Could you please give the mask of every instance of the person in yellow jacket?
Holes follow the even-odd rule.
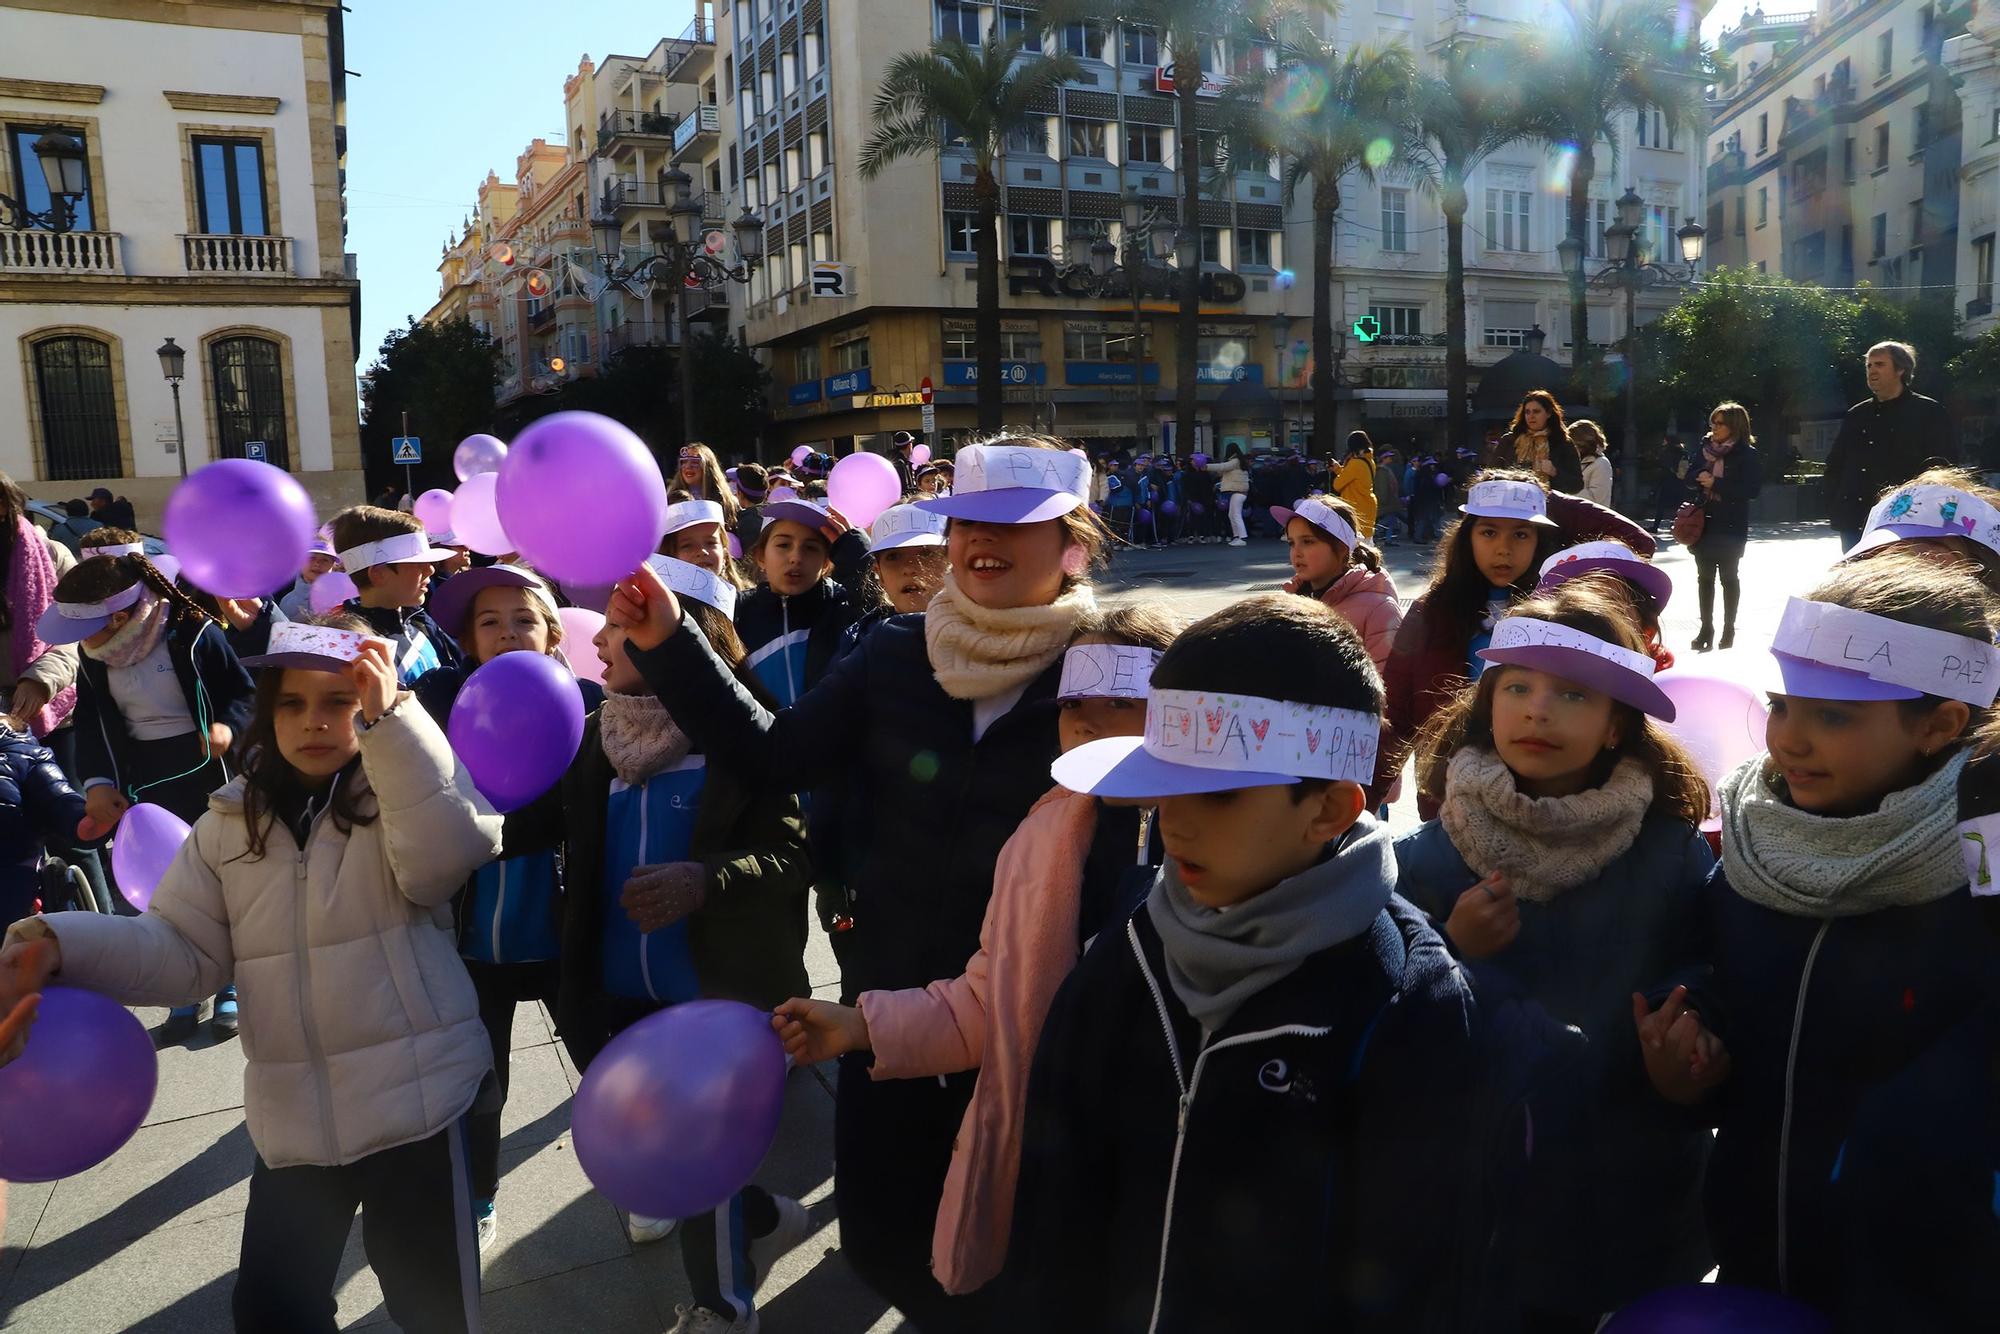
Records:
[[[1359,521],[1358,530],[1368,540],[1372,540],[1377,514],[1377,499],[1374,487],[1376,466],[1372,441],[1365,431],[1350,432],[1347,442],[1347,454],[1334,480],[1334,492],[1353,509]]]

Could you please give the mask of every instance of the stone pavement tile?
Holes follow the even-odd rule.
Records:
[[[254,1157],[247,1133],[237,1113],[224,1112],[141,1129],[126,1146],[102,1165],[56,1184],[4,1299],[16,1306],[38,1301],[55,1289],[74,1294],[102,1286],[123,1257],[158,1237],[192,1233],[217,1222],[226,1225],[227,1240],[190,1242],[189,1246],[222,1244],[230,1269],[235,1263],[240,1215],[247,1206],[247,1184]],[[168,1264],[147,1279],[152,1297],[161,1302],[190,1289],[197,1274]]]
[[[539,1046],[511,1052],[508,1100],[502,1114],[503,1162],[507,1150],[527,1149],[553,1140],[569,1132],[572,1089],[553,1044],[545,1043]]]
[[[190,1041],[158,1050],[158,1088],[145,1124],[150,1125],[235,1108],[243,1106],[245,1060],[239,1040],[216,1038],[205,1022]],[[157,1039],[157,1030],[168,1012],[157,1009],[142,1009],[133,1011]]]
[[[6,1328],[26,1334],[211,1334],[231,1328],[230,1298],[238,1256],[240,1217],[217,1217],[183,1226],[154,1229],[91,1262],[89,1281],[56,1285],[43,1281],[47,1267],[59,1258],[38,1248],[26,1256],[5,1304]]]
[[[4,1301],[5,1295],[58,1183],[52,1182],[31,1183],[13,1182],[3,1186],[6,1208],[4,1249],[0,1251],[0,1301]]]
[[[535,1046],[547,1044],[554,1041],[553,1025],[549,1021],[547,1011],[540,1002],[516,1005],[511,1042],[511,1048],[516,1051]]]
[[[482,1289],[492,1292],[629,1255],[632,1249],[616,1209],[591,1187],[578,1164],[572,1142],[566,1136],[552,1143],[502,1154],[502,1184],[498,1200],[499,1237],[482,1258]]]
[[[577,1269],[538,1281],[487,1293],[482,1302],[482,1327],[486,1334],[546,1334],[553,1330],[573,1329],[595,1334],[659,1334],[671,1326],[671,1310],[662,1312],[641,1277],[629,1262],[621,1259]]]

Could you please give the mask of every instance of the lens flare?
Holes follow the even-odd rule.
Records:
[[[1295,272],[1291,269],[1287,268],[1279,270],[1275,276],[1274,282],[1278,290],[1290,290],[1295,286],[1297,279]]]
[[[1216,352],[1211,361],[1212,366],[1218,371],[1231,372],[1243,364],[1246,358],[1246,350],[1243,343],[1232,340],[1222,345]]]
[[[1574,145],[1562,144],[1552,154],[1544,184],[1549,193],[1560,196],[1567,196],[1578,159],[1578,151]]]
[[[1308,67],[1288,69],[1279,80],[1275,81],[1267,98],[1269,109],[1278,115],[1289,118],[1308,116],[1317,112],[1323,104],[1328,92],[1327,80],[1319,72]]]
[[[1391,141],[1384,136],[1370,142],[1364,152],[1364,161],[1370,169],[1378,169],[1385,165],[1393,155],[1394,147]]]

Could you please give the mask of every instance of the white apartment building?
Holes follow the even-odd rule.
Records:
[[[1959,175],[1959,249],[1957,261],[1957,300],[1967,336],[1978,337],[2000,324],[1994,309],[1995,246],[1996,218],[2000,218],[2000,7],[1984,2],[1976,7],[1963,34],[1950,38],[1944,45],[1943,64],[1958,85],[1962,124]]]
[[[0,5],[0,191],[37,216],[30,221],[0,208],[0,354],[18,362],[20,374],[0,376],[0,465],[37,499],[80,497],[100,483],[131,499],[149,526],[182,472],[181,429],[188,470],[218,457],[256,456],[294,472],[324,507],[362,498],[354,367],[359,284],[344,246],[344,89],[341,6],[322,0],[240,0],[227,6],[162,5],[132,0],[8,0]],[[36,145],[57,133],[84,146],[81,190],[53,197]],[[180,428],[157,350],[170,338],[186,352]]]
[[[1708,133],[1709,253],[1714,262],[1842,288],[1862,283],[1912,293],[1954,288],[1960,248],[1960,101],[1940,60],[1945,36],[1970,8],[1965,0],[1819,0],[1816,9],[1772,16],[1755,9],[1720,41],[1726,76],[1711,92],[1712,125]],[[1990,186],[1985,228],[1992,232]]]

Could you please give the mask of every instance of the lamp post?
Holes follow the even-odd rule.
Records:
[[[720,230],[702,231],[703,199],[692,190],[692,177],[675,167],[661,176],[662,195],[670,220],[651,224],[647,233],[654,252],[627,269],[621,265],[621,230],[607,197],[591,224],[604,277],[630,293],[633,284],[644,280],[671,284],[679,326],[678,378],[684,444],[694,439],[694,423],[689,292],[719,287],[724,282],[748,284],[765,259],[764,222],[746,206],[730,225],[737,255],[733,263],[721,253],[729,243]]]
[[[1680,292],[1692,288],[1705,243],[1705,227],[1690,220],[1675,232],[1686,274],[1649,259],[1643,230],[1644,200],[1630,187],[1616,202],[1618,221],[1604,229],[1606,265],[1596,274],[1584,279],[1582,240],[1572,235],[1556,246],[1563,271],[1572,283],[1622,290],[1625,297],[1625,416],[1622,438],[1621,492],[1627,507],[1635,512],[1639,501],[1639,482],[1636,375],[1637,338],[1636,299],[1640,290],[1658,287]],[[1585,349],[1577,348],[1576,355],[1580,362]]]
[[[77,207],[87,192],[87,155],[83,143],[62,129],[54,129],[38,137],[31,149],[40,164],[50,201],[48,210],[31,210],[23,200],[0,192],[0,216],[8,228],[20,230],[40,227],[60,234],[75,228]]]
[[[1136,192],[1128,186],[1121,203],[1122,251],[1102,231],[1091,245],[1089,267],[1102,292],[1114,272],[1123,272],[1130,298],[1132,359],[1134,374],[1134,453],[1148,453],[1147,399],[1145,391],[1146,333],[1142,320],[1143,279],[1149,257],[1163,261],[1175,248],[1175,231],[1159,208],[1148,208]]]
[[[181,477],[185,479],[188,474],[180,393],[181,382],[184,376],[185,350],[179,347],[171,336],[156,351],[164,377],[171,387],[174,406],[176,433],[176,449]]]

